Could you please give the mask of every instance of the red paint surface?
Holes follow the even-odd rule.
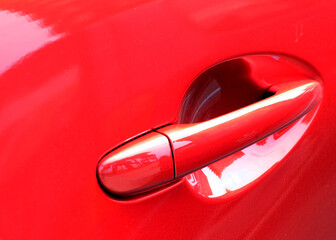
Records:
[[[201,168],[248,146],[277,131],[306,114],[319,102],[322,97],[322,88],[318,82],[310,80],[303,80],[271,86],[271,90],[275,95],[240,109],[218,117],[200,123],[178,124],[173,125],[157,130],[171,139],[177,177],[182,177]]]
[[[271,90],[275,95],[268,98],[227,114],[200,123],[176,124],[161,128],[153,132],[146,133],[125,143],[102,158],[97,167],[97,176],[104,189],[117,196],[131,196],[147,191],[196,171],[203,167],[232,154],[260,140],[265,141],[265,137],[278,131],[308,113],[318,104],[322,97],[322,86],[315,80],[302,80],[272,86]],[[261,152],[268,152],[264,148]]]
[[[100,182],[107,190],[116,195],[127,196],[133,195],[154,187],[164,184],[174,179],[174,167],[171,147],[168,139],[160,133],[151,132],[137,138],[126,143],[105,156],[99,163],[97,169],[97,176]]]
[[[316,113],[317,107],[300,119],[279,131],[231,155],[190,174],[186,177],[191,189],[203,197],[213,199],[210,201],[224,201],[224,199],[215,199],[218,198],[230,198],[237,197],[244,194],[263,180],[277,168],[281,163],[304,135]]]
[[[336,3],[332,1],[285,1],[281,0],[261,1],[117,1],[41,1],[5,0],[0,3],[0,189],[0,238],[7,239],[203,239],[335,239],[336,205],[336,165],[335,156],[336,108],[335,59],[336,54],[335,13]],[[213,64],[232,57],[257,52],[276,52],[302,59],[318,71],[323,81],[324,96],[315,118],[300,141],[283,160],[282,164],[253,188],[234,199],[213,202],[194,194],[185,182],[142,201],[125,202],[115,201],[101,190],[96,178],[96,165],[102,155],[132,136],[177,120],[180,104],[187,89],[197,75]]]

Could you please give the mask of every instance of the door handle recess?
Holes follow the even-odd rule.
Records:
[[[184,176],[205,166],[223,158],[256,142],[292,123],[307,113],[318,103],[322,96],[322,88],[319,82],[312,80],[301,80],[272,86],[269,91],[275,94],[270,97],[262,100],[248,106],[204,122],[198,123],[176,124],[167,126],[148,133],[126,143],[103,157],[99,163],[97,169],[98,180],[105,189],[113,194],[126,197],[149,190]]]

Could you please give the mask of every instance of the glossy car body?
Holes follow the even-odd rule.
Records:
[[[272,0],[268,1],[200,1],[152,1],[100,1],[76,0],[44,1],[5,0],[0,2],[0,187],[0,239],[305,239],[334,239],[336,235],[336,164],[335,160],[336,106],[335,90],[336,20],[334,1],[301,0],[295,1]],[[323,97],[317,111],[296,124],[306,122],[304,131],[282,158],[282,162],[260,177],[256,183],[240,189],[237,194],[215,198],[204,197],[193,180],[197,172],[154,192],[129,200],[118,199],[105,193],[97,182],[96,169],[98,162],[104,155],[130,138],[177,121],[181,105],[186,92],[197,76],[215,64],[236,57],[250,54],[285,55],[304,63],[319,75],[323,89]],[[288,129],[277,135],[286,144],[293,136]],[[268,74],[275,70],[264,68]]]

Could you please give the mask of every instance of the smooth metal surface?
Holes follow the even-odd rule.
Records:
[[[272,169],[280,165],[285,158],[300,140],[304,135],[313,119],[318,107],[316,107],[307,114],[295,122],[286,127],[247,147],[201,169],[186,176],[186,180],[190,186],[191,190],[197,193],[201,196],[214,201],[222,198],[229,199],[240,195],[245,194],[272,173]]]
[[[159,132],[151,132],[129,141],[106,155],[99,163],[97,169],[97,175],[100,182],[106,190],[113,194],[125,197],[135,195],[154,188],[199,169],[240,150],[278,131],[309,112],[320,100],[322,96],[322,89],[319,83],[313,80],[303,80],[276,85],[271,87],[270,91],[275,92],[273,96],[227,114],[204,122],[172,125],[156,130]],[[255,170],[256,175],[263,174]],[[241,170],[247,172],[243,165]],[[168,141],[172,142],[172,150]],[[269,165],[269,161],[265,161],[266,166]],[[264,163],[261,157],[260,162]],[[174,151],[174,156],[170,153]],[[266,167],[264,171],[271,167]]]
[[[156,187],[174,179],[173,158],[172,160],[171,150],[168,139],[160,133],[152,132],[126,143],[108,154],[99,162],[97,169],[97,174],[100,181],[107,191],[117,195],[126,196],[137,194],[149,189]]]
[[[335,159],[336,133],[336,81],[335,64],[336,48],[335,15],[336,4],[335,0],[271,0],[267,1],[245,0],[238,1],[222,0],[172,0],[168,1],[140,0],[121,1],[101,0],[94,1],[80,0],[38,1],[34,0],[2,0],[0,4],[0,202],[0,239],[50,240],[69,239],[212,239],[256,239],[260,240],[279,239],[335,239],[336,205],[336,163]],[[281,62],[290,68],[301,69],[305,78],[311,78],[306,69],[316,69],[323,80],[324,97],[315,118],[303,137],[278,167],[251,190],[236,198],[228,201],[206,199],[193,192],[185,182],[154,195],[128,202],[119,202],[107,196],[97,183],[96,174],[97,161],[114,146],[137,134],[168,123],[175,123],[184,94],[196,76],[212,65],[230,58],[249,54],[260,54],[276,65]],[[287,71],[265,65],[261,68],[272,81],[275,74],[288,81]],[[299,59],[308,64],[302,67],[295,59]]]
[[[313,80],[304,80],[281,84],[271,87],[271,91],[275,91],[275,95],[263,100],[219,117],[200,123],[179,124],[169,126],[158,130],[170,138],[173,146],[173,151],[175,162],[176,177],[181,177],[220,159],[264,138],[301,117],[313,108],[320,100],[322,96],[322,89],[319,83]]]

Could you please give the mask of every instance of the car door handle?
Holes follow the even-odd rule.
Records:
[[[314,107],[321,97],[321,87],[318,82],[310,80],[306,80],[280,84],[272,87],[268,90],[276,94],[270,97],[240,109],[213,119],[204,122],[176,125],[172,125],[159,130],[171,140],[173,149],[173,153],[175,161],[176,177],[181,177],[225,157],[254,143],[284,127],[293,122],[301,117]]]
[[[223,158],[254,143],[292,123],[307,113],[318,103],[322,96],[322,88],[319,82],[312,80],[300,80],[272,86],[269,90],[274,95],[243,108],[201,123],[174,124],[161,128],[130,141],[108,154],[99,162],[97,170],[98,179],[105,189],[117,195],[130,196],[148,190],[184,176],[205,166]]]

